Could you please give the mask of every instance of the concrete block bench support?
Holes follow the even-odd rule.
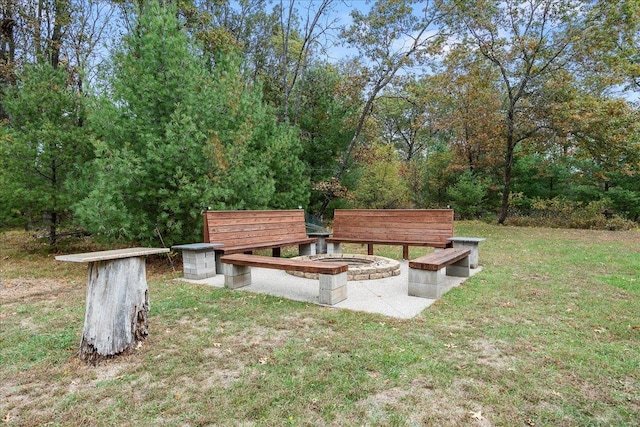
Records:
[[[251,266],[256,267],[313,273],[317,273],[319,277],[319,304],[334,305],[346,299],[347,295],[347,275],[348,265],[344,263],[330,263],[315,261],[294,260],[245,254],[233,254],[221,257],[225,279],[225,286],[231,289],[237,289],[251,284]]]
[[[459,248],[448,248],[424,256],[416,259],[409,262],[409,272],[408,295],[413,296],[434,299],[439,298],[444,292],[444,281],[446,276],[466,277],[470,277],[470,250]]]
[[[304,251],[309,253],[305,255],[327,254],[327,245],[326,238],[330,237],[330,232],[307,232],[308,236],[312,238],[318,238],[314,248],[310,247],[309,250]],[[303,251],[301,247],[300,254],[303,255]]]
[[[223,246],[222,244],[208,243],[194,243],[192,244],[176,245],[171,248],[174,250],[181,250],[183,261],[183,276],[187,279],[200,280],[215,276],[217,271],[216,266],[216,257],[215,248]]]
[[[168,248],[132,248],[125,249],[57,256],[55,260],[73,262],[88,262],[88,284],[85,319],[79,353],[80,358],[92,363],[135,349],[137,344],[145,340],[148,334],[148,325],[147,316],[149,308],[149,296],[146,275],[145,259],[147,255],[170,252]]]
[[[478,268],[479,262],[479,244],[487,239],[482,238],[464,237],[454,237],[446,239],[453,243],[453,248],[460,248],[469,249],[471,252],[469,256],[470,260],[470,267],[474,269]]]
[[[326,242],[327,248],[327,253],[330,254],[342,254],[342,242],[328,242],[327,244]]]

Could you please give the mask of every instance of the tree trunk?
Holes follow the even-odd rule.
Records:
[[[57,225],[58,219],[57,212],[53,211],[54,212],[50,212],[49,236],[49,243],[52,247],[56,245],[58,236],[57,235]]]
[[[5,15],[0,21],[0,99],[4,99],[5,90],[12,84],[14,80],[12,71],[15,58],[15,42],[13,30],[17,22],[13,17],[12,4],[10,3],[6,6]],[[1,101],[0,101],[0,121],[9,118]]]
[[[373,104],[376,96],[384,86],[380,83],[378,83],[375,88],[372,95],[368,99],[360,115],[356,129],[342,159],[339,170],[335,176],[336,183],[340,184],[344,173],[346,172],[351,156],[361,133],[364,127],[365,120],[373,108]],[[325,197],[321,206],[316,214],[318,217],[322,218],[330,202],[336,198],[335,194],[328,193]]]
[[[512,172],[513,157],[515,149],[515,145],[513,142],[513,137],[511,134],[508,138],[508,144],[506,156],[505,161],[504,184],[501,207],[498,223],[503,225],[506,220],[508,213],[510,194],[510,184]]]
[[[80,358],[95,364],[101,360],[135,349],[138,344],[146,339],[148,332],[147,316],[149,308],[149,300],[144,256],[89,263],[88,285],[85,320],[79,354]]]

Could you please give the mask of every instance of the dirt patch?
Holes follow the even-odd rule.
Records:
[[[515,370],[514,366],[515,362],[513,358],[505,354],[500,347],[507,344],[503,342],[492,342],[481,339],[471,342],[471,347],[477,355],[476,361],[478,364],[494,368],[500,370]]]
[[[271,349],[277,348],[283,345],[289,339],[294,335],[289,330],[260,327],[240,331],[232,336],[227,337],[227,341],[233,346],[240,346],[248,348]]]
[[[52,279],[45,279],[40,278],[36,279],[12,279],[2,280],[0,287],[0,303],[3,304],[19,301],[32,300],[39,301],[56,299],[60,294],[68,292],[75,292],[80,290],[78,283],[72,281]]]
[[[78,376],[71,381],[68,389],[70,393],[76,393],[94,388],[102,382],[121,378],[124,372],[136,364],[126,360],[109,360],[94,367],[86,364],[78,359],[70,362]]]
[[[392,419],[399,414],[406,414],[406,424],[411,425],[441,425],[454,426],[461,425],[489,427],[493,425],[488,415],[475,403],[469,394],[469,390],[477,388],[472,379],[458,379],[447,389],[437,388],[424,378],[416,378],[408,385],[386,389],[368,397],[359,403],[368,421],[367,425],[392,424]]]

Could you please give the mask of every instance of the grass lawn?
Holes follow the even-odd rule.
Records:
[[[504,227],[472,222],[456,222],[456,235],[488,238],[479,249],[484,270],[454,289],[414,319],[403,320],[322,307],[273,297],[172,281],[182,273],[178,264],[175,273],[166,260],[147,261],[150,293],[149,337],[135,353],[92,366],[76,358],[83,323],[86,286],[86,265],[54,261],[54,256],[22,230],[0,233],[0,422],[8,426],[283,426],[423,426],[537,426],[638,425],[640,418],[640,233]],[[92,250],[86,241],[64,247],[65,253]],[[376,254],[399,258],[401,248],[376,248]],[[346,251],[367,251],[354,245]]]

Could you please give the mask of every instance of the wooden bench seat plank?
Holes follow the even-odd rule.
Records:
[[[326,274],[333,275],[348,271],[348,264],[344,263],[334,263],[314,261],[295,260],[283,258],[276,258],[263,256],[242,254],[233,254],[231,255],[225,255],[221,257],[221,262],[227,264],[241,265],[248,266],[284,270],[299,271],[311,273]]]
[[[255,243],[257,244],[271,242],[284,242],[286,245],[286,241],[295,242],[302,240],[307,240],[310,238],[306,236],[292,236],[288,234],[280,233],[270,233],[263,235],[255,235],[251,233],[242,234],[238,233],[228,234],[230,233],[217,233],[215,235],[216,243],[222,243],[228,246],[236,246],[242,244],[251,244]]]
[[[299,237],[293,237],[289,235],[272,235],[270,239],[266,236],[258,236],[238,235],[234,238],[228,239],[221,238],[220,241],[227,246],[238,246],[256,244],[264,244],[271,243],[275,246],[279,245],[296,244],[297,242],[314,241],[315,239],[307,236]]]
[[[282,247],[315,243],[318,238],[304,238],[306,239],[301,239],[261,242],[243,242],[243,245],[226,245],[215,249],[227,254],[238,253],[256,250],[265,249],[281,248]]]
[[[226,223],[212,221],[208,224],[210,228],[220,232],[238,232],[251,231],[260,232],[268,230],[272,230],[287,229],[287,227],[291,227],[295,232],[295,221],[269,221],[265,220],[261,222],[254,221],[250,222],[246,222],[238,221],[239,222],[230,221]]]
[[[401,213],[403,217],[408,218],[406,217],[422,218],[423,214],[423,211],[427,210],[431,211],[435,215],[439,215],[443,217],[448,217],[450,209],[414,209],[410,208],[408,209],[386,209],[386,211],[391,211]],[[380,211],[385,209],[358,209],[356,210],[349,210],[360,217],[380,217]]]
[[[418,218],[414,219],[410,218],[404,218],[398,217],[399,213],[394,213],[386,218],[349,218],[350,222],[344,226],[346,227],[355,228],[366,228],[372,225],[378,226],[379,225],[388,225],[388,221],[389,217],[393,219],[394,223],[398,226],[399,229],[410,229],[419,228],[420,225],[425,224],[429,224],[444,229],[449,229],[448,219],[439,217],[431,218]]]
[[[382,245],[398,245],[419,246],[439,248],[445,248],[451,245],[446,241],[428,241],[391,239],[376,239],[373,243]],[[353,243],[368,244],[373,242],[371,238],[338,238],[328,237],[325,242],[332,243],[340,242],[345,243]]]
[[[444,250],[435,252],[410,261],[408,266],[411,268],[430,271],[437,271],[462,259],[468,256],[472,252],[468,249],[449,248]]]
[[[211,212],[216,212],[215,218],[230,218],[235,220],[250,221],[253,219],[257,219],[261,220],[264,219],[276,221],[285,218],[296,218],[298,210],[289,209],[291,210],[278,210],[279,215],[276,217],[273,216],[273,210],[224,210],[208,211]],[[239,217],[238,214],[244,214],[247,213],[251,213],[251,216],[245,216]]]
[[[371,223],[366,226],[360,227],[336,227],[334,222],[333,232],[338,235],[346,237],[349,236],[357,236],[361,237],[372,236],[383,236],[395,231],[394,235],[400,235],[409,237],[414,236],[414,238],[418,236],[422,237],[423,234],[430,235],[439,235],[451,237],[452,231],[448,228],[442,228],[435,225],[430,228],[424,223],[408,228],[397,227],[390,218],[388,223],[380,224]]]

